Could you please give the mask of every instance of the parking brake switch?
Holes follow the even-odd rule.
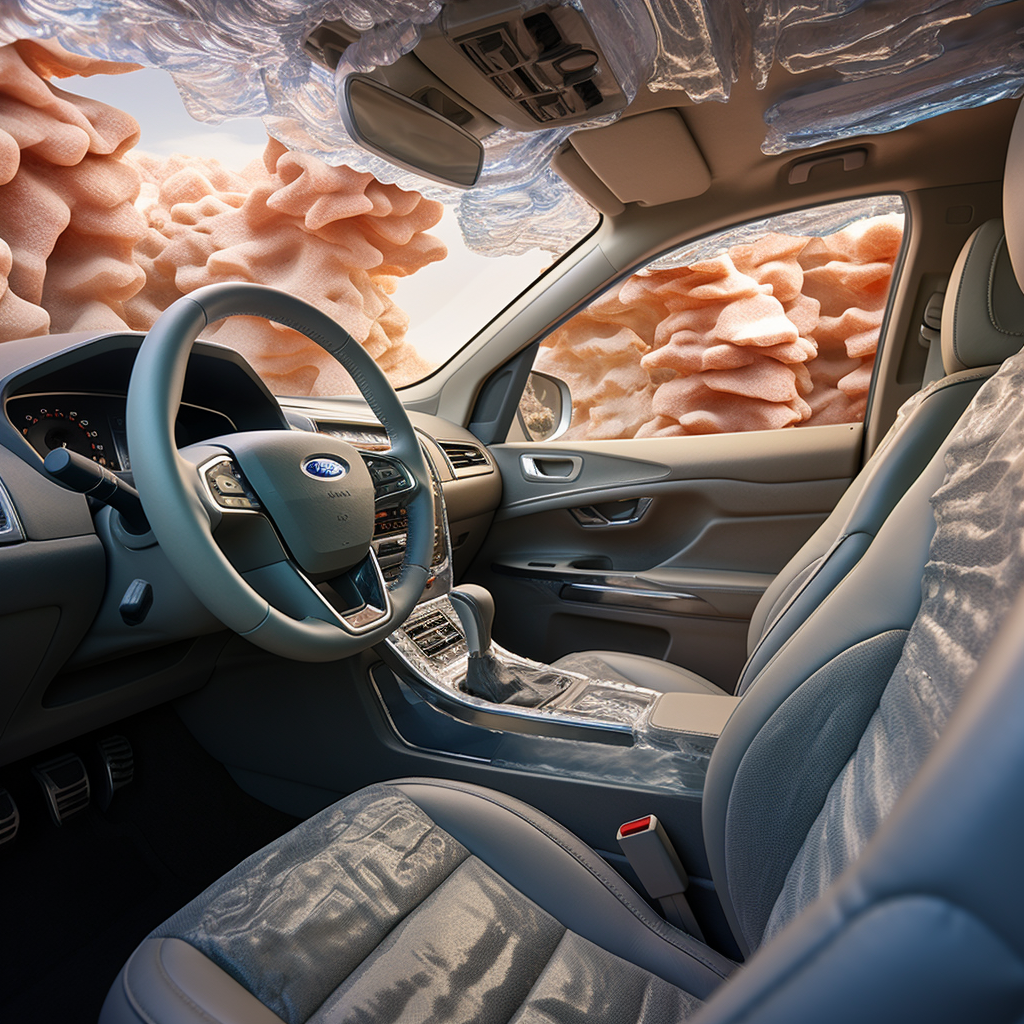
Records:
[[[657,901],[666,919],[701,942],[706,940],[685,895],[689,882],[687,874],[671,841],[654,814],[624,824],[619,828],[616,838],[629,863],[649,896]]]

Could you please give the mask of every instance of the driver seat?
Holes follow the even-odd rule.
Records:
[[[764,593],[752,615],[747,640],[748,658],[734,691],[742,696],[761,670],[856,563],[907,487],[919,474],[981,386],[1006,359],[1020,350],[1024,336],[1024,297],[1011,268],[1002,220],[990,220],[977,229],[965,244],[951,274],[944,302],[940,338],[944,375],[903,404],[895,422],[828,518],[785,566]],[[689,669],[655,658],[623,652],[600,650],[568,654],[554,662],[554,667],[594,677],[623,681],[660,691],[724,694],[722,689]]]
[[[372,786],[335,804],[245,861],[142,941],[115,982],[101,1013],[101,1024],[242,1024],[414,1021],[615,1022],[720,1022],[1018,1021],[1024,1006],[1024,817],[1019,813],[1024,775],[1024,499],[1024,356],[1016,356],[984,386],[947,441],[893,510],[862,558],[769,663],[727,724],[711,758],[703,804],[703,832],[716,888],[738,944],[749,962],[742,968],[659,919],[600,858],[555,822],[520,802],[477,786],[418,778]],[[1011,257],[1024,272],[1023,203],[1007,218]],[[1011,142],[1011,182],[1024,180],[1024,117],[1019,117]]]

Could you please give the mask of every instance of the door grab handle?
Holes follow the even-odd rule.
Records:
[[[653,498],[643,497],[635,500],[631,506],[629,502],[618,502],[624,507],[619,514],[607,515],[598,508],[591,506],[582,506],[569,509],[572,515],[581,526],[590,528],[634,525],[640,521],[649,509],[653,502]]]
[[[563,455],[537,456],[522,454],[520,458],[521,471],[524,478],[532,481],[555,482],[570,482],[580,475],[583,465],[583,458],[575,455]]]

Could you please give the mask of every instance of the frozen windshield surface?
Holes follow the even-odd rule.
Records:
[[[23,41],[0,49],[4,64],[0,85],[0,131],[21,145],[10,172],[29,192],[44,190],[50,199],[32,219],[0,214],[0,237],[9,249],[5,309],[0,317],[0,340],[57,332],[126,328],[145,331],[171,302],[198,287],[224,281],[251,281],[287,290],[311,302],[347,329],[371,354],[397,388],[419,381],[444,364],[560,255],[537,249],[513,256],[488,257],[467,250],[454,214],[449,207],[344,167],[332,168],[313,156],[291,152],[268,136],[259,119],[236,119],[212,126],[189,117],[168,74],[72,57],[52,47]],[[353,383],[320,348],[289,329],[253,318],[238,317],[216,324],[202,336],[240,350],[277,395],[324,395],[352,393]],[[27,121],[35,136],[54,139],[46,152],[38,144],[29,159],[23,140]]]

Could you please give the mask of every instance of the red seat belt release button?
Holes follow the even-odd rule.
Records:
[[[672,843],[655,815],[648,815],[623,824],[619,829],[615,838],[648,895],[658,902],[668,920],[702,941],[703,936],[684,893],[689,885],[688,876]]]

